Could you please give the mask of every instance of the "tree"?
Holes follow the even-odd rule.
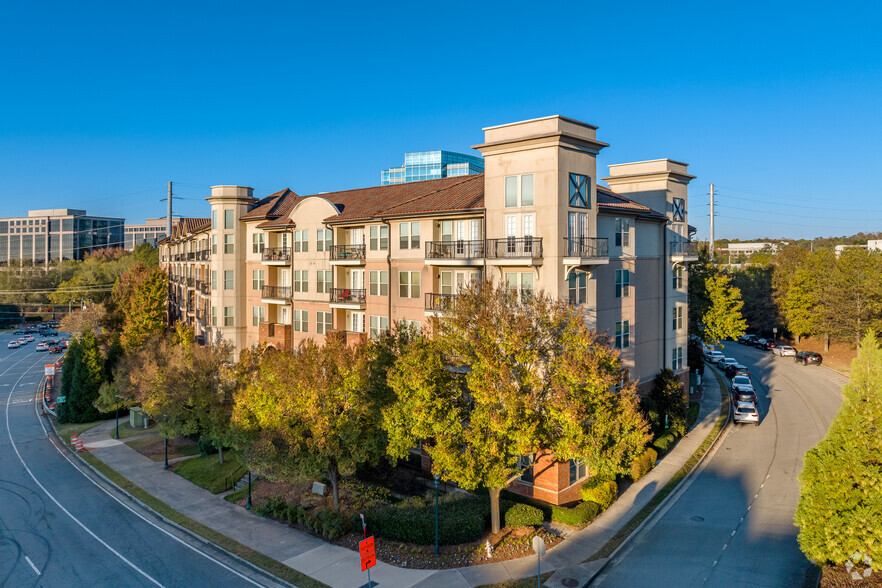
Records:
[[[73,310],[60,321],[60,326],[61,330],[67,331],[76,336],[81,335],[87,329],[95,333],[101,333],[107,317],[107,311],[106,306],[102,303],[88,304],[84,309],[77,308]]]
[[[384,426],[389,436],[388,452],[393,459],[402,459],[419,441],[432,460],[432,472],[469,490],[483,485],[490,490],[492,531],[500,530],[499,492],[523,472],[519,458],[550,450],[560,460],[585,459],[595,473],[623,473],[648,440],[648,426],[639,411],[632,386],[614,390],[621,371],[618,357],[604,339],[587,330],[581,312],[541,293],[527,296],[488,282],[472,285],[459,294],[443,319],[434,323],[432,337],[418,337],[403,351],[389,375],[389,381],[397,400],[384,411]]]
[[[688,406],[688,401],[684,391],[682,382],[678,379],[670,368],[663,368],[655,378],[654,385],[649,397],[658,412],[661,428],[666,427],[672,429],[679,437],[685,434]]]
[[[818,282],[817,275],[808,267],[803,267],[796,271],[783,298],[781,305],[787,330],[796,337],[796,343],[800,343],[801,337],[811,335],[817,331],[819,324],[818,316],[816,310],[819,301],[817,289]]]
[[[707,247],[700,249],[698,261],[688,264],[688,305],[689,309],[688,316],[688,332],[693,335],[702,335],[701,319],[711,305],[706,286],[707,278],[718,275],[717,269],[713,266]]]
[[[858,350],[858,356],[852,363],[850,383],[843,388],[843,402],[824,438],[806,454],[800,478],[800,498],[794,519],[800,530],[798,538],[801,549],[810,560],[841,565],[856,552],[871,556],[873,570],[882,570],[882,461],[879,454],[882,447],[882,350],[874,334],[868,331]]]
[[[723,273],[715,276],[708,277],[705,282],[709,304],[701,319],[703,334],[702,338],[716,345],[722,340],[734,339],[744,334],[746,327],[746,322],[743,318],[741,312],[743,305],[740,292],[736,287],[730,285],[731,278]]]
[[[829,311],[834,313],[833,336],[844,341],[850,341],[857,345],[867,328],[879,326],[879,319],[882,314],[882,255],[862,249],[850,249],[842,252],[835,265],[827,290]]]
[[[339,509],[339,485],[341,477],[354,474],[356,467],[365,463],[376,463],[384,451],[386,443],[380,424],[380,403],[368,394],[369,380],[369,344],[347,346],[344,338],[331,336],[323,347],[309,340],[301,345],[296,355],[281,353],[266,353],[256,381],[236,393],[233,421],[240,435],[237,445],[243,449],[249,467],[271,479],[285,479],[295,475],[326,476],[331,483],[335,509]]]
[[[62,373],[63,389],[66,400],[62,407],[59,417],[60,422],[71,422],[76,423],[89,422],[98,419],[101,413],[95,408],[94,403],[99,395],[99,391],[104,380],[104,361],[99,348],[97,339],[92,331],[88,329],[71,346],[66,357]]]
[[[168,292],[168,281],[166,273],[159,267],[149,268],[146,264],[138,262],[120,278],[113,290],[113,301],[123,317],[120,339],[125,350],[137,350],[150,338],[163,332],[165,328],[166,307]]]
[[[744,304],[743,309],[743,316],[750,330],[757,333],[768,332],[774,327],[782,323],[773,297],[772,282],[773,268],[769,265],[752,264],[733,272],[732,277],[732,284],[739,289]]]

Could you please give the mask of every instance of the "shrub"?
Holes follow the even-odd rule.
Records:
[[[552,506],[552,520],[558,523],[575,527],[581,527],[586,525],[594,519],[601,511],[600,505],[594,502],[586,501],[574,507],[570,508],[559,506]]]
[[[505,526],[512,527],[540,526],[544,518],[542,511],[537,508],[524,504],[515,504],[505,512]]]
[[[630,470],[630,474],[633,481],[637,481],[646,475],[654,466],[658,454],[653,448],[647,448],[639,457],[632,462]]]
[[[582,486],[580,492],[583,500],[597,503],[600,507],[600,511],[605,510],[615,501],[618,496],[618,486],[615,480],[596,475],[589,478]]]
[[[401,508],[389,507],[366,512],[365,517],[369,532],[390,540],[425,545],[434,544],[435,532],[434,504],[412,508]],[[456,544],[472,542],[480,539],[489,523],[490,504],[488,499],[469,497],[439,504],[439,543],[444,544]],[[354,515],[353,526],[358,515]]]
[[[661,422],[663,427],[667,416],[667,426],[681,436],[685,433],[688,401],[684,392],[683,385],[670,368],[665,368],[658,373],[655,379],[653,388],[648,396],[655,404],[659,413]]]
[[[503,489],[500,494],[500,498],[515,503],[525,504],[537,508],[543,512],[544,519],[551,519],[552,513],[552,505],[546,502],[541,501],[523,496],[509,490]]]
[[[653,447],[655,448],[659,455],[665,455],[677,441],[677,436],[672,431],[668,431],[653,441]]]

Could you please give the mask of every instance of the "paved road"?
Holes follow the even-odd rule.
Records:
[[[189,536],[161,523],[115,491],[82,472],[73,459],[58,448],[46,431],[48,424],[38,413],[36,387],[42,376],[43,366],[58,357],[34,350],[34,343],[17,350],[6,349],[12,335],[0,332],[0,586],[225,586],[252,586],[277,585],[213,547],[204,546]]]
[[[714,455],[669,509],[638,535],[592,584],[599,586],[800,586],[811,566],[798,547],[793,517],[798,499],[798,478],[804,453],[822,438],[841,402],[840,389],[847,379],[825,368],[798,365],[789,357],[784,358],[729,342],[723,352],[750,367],[760,406],[761,426],[732,426]]]

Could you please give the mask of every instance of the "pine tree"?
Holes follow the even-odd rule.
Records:
[[[864,339],[852,364],[850,384],[843,388],[843,402],[825,437],[806,454],[800,480],[800,498],[795,517],[796,524],[800,529],[798,540],[802,550],[809,559],[822,563],[843,564],[855,553],[871,556],[873,570],[882,570],[882,351],[874,334],[870,331]]]
[[[82,350],[78,338],[73,338],[70,342],[62,364],[61,395],[70,395],[73,385],[73,378],[74,372],[78,370],[82,359]],[[70,415],[69,406],[66,402],[58,405],[58,419],[60,423],[67,423],[72,422]]]
[[[101,416],[93,404],[98,397],[100,388],[104,380],[104,362],[98,344],[97,339],[92,331],[87,329],[79,339],[79,352],[71,371],[69,388],[65,392],[67,397],[65,405],[65,422],[72,422],[77,423],[94,421]]]

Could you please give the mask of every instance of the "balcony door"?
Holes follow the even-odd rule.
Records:
[[[286,287],[291,285],[290,278],[290,270],[286,268],[280,268],[278,274],[278,286]]]
[[[348,318],[347,322],[348,330],[353,332],[364,333],[365,321],[365,313],[361,312],[355,312],[347,311]]]
[[[587,237],[588,225],[587,213],[569,212],[568,219],[568,247],[570,256],[581,256],[583,239]]]
[[[360,228],[346,229],[347,244],[352,245],[364,245],[364,228],[362,227]]]
[[[354,269],[349,271],[349,287],[354,290],[360,290],[365,288],[365,270],[361,269]]]

